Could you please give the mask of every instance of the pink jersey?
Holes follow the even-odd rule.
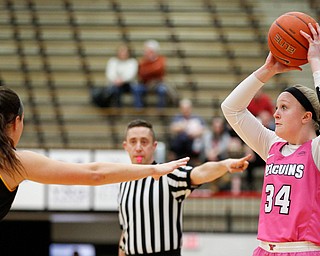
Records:
[[[258,239],[263,241],[278,242],[310,241],[320,246],[320,172],[314,162],[311,151],[311,141],[308,141],[299,147],[295,152],[288,156],[283,156],[280,151],[287,142],[277,142],[271,147],[267,158],[260,210],[259,223]]]

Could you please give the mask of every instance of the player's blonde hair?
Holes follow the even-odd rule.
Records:
[[[291,86],[296,88],[304,94],[307,99],[308,99],[312,106],[316,115],[316,117],[313,117],[314,122],[315,130],[319,132],[320,128],[320,103],[317,95],[314,89],[298,84]]]

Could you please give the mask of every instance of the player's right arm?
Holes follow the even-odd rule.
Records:
[[[312,36],[302,31],[301,30],[301,35],[302,35],[307,39],[309,43],[308,56],[308,61],[310,65],[313,75],[315,89],[319,100],[320,102],[320,45],[319,43],[320,27],[318,23],[316,23],[316,30],[310,23],[309,26],[310,30],[312,34]],[[319,169],[320,169],[320,137],[318,136],[317,138],[313,140],[312,145],[312,152],[314,159],[315,162]]]
[[[239,136],[249,147],[255,151],[265,160],[266,160],[269,148],[274,141],[278,139],[274,132],[264,127],[257,118],[250,113],[247,107],[255,94],[264,84],[264,83],[257,78],[255,74],[251,74],[251,75],[239,84],[228,96],[223,102],[221,106],[224,115],[226,119],[234,130]]]

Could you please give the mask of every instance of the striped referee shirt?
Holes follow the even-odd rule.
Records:
[[[126,182],[120,184],[119,201],[119,219],[121,228],[123,231],[123,239],[120,243],[127,255],[132,255],[154,253],[179,249],[181,248],[182,238],[182,209],[184,200],[197,186],[191,186],[190,174],[193,167],[186,166],[175,170],[170,174],[162,176],[158,181],[150,177],[134,181]]]

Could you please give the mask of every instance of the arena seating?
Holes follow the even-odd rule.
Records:
[[[161,53],[167,57],[168,67],[167,82],[180,98],[187,97],[194,101],[195,111],[209,121],[213,115],[220,115],[220,103],[234,86],[263,62],[267,52],[266,31],[271,22],[268,14],[260,1],[246,0],[204,0],[200,1],[158,0],[137,0],[134,5],[130,0],[103,0],[87,1],[63,0],[59,1],[39,0],[5,0],[0,3],[0,28],[1,50],[0,75],[6,85],[10,86],[20,94],[26,107],[26,125],[20,147],[69,148],[117,148],[121,146],[122,133],[126,123],[133,118],[139,117],[152,120],[157,128],[158,139],[164,141],[168,138],[167,127],[168,121],[177,110],[175,105],[169,107],[160,115],[152,103],[143,111],[133,111],[131,95],[125,95],[126,106],[122,109],[99,109],[92,104],[90,98],[90,89],[94,86],[106,86],[104,71],[107,60],[114,55],[119,44],[126,41],[135,57],[141,57],[143,41],[150,38],[159,40],[161,47]],[[279,76],[266,87],[271,96],[277,95],[278,91],[290,82],[290,76]]]

